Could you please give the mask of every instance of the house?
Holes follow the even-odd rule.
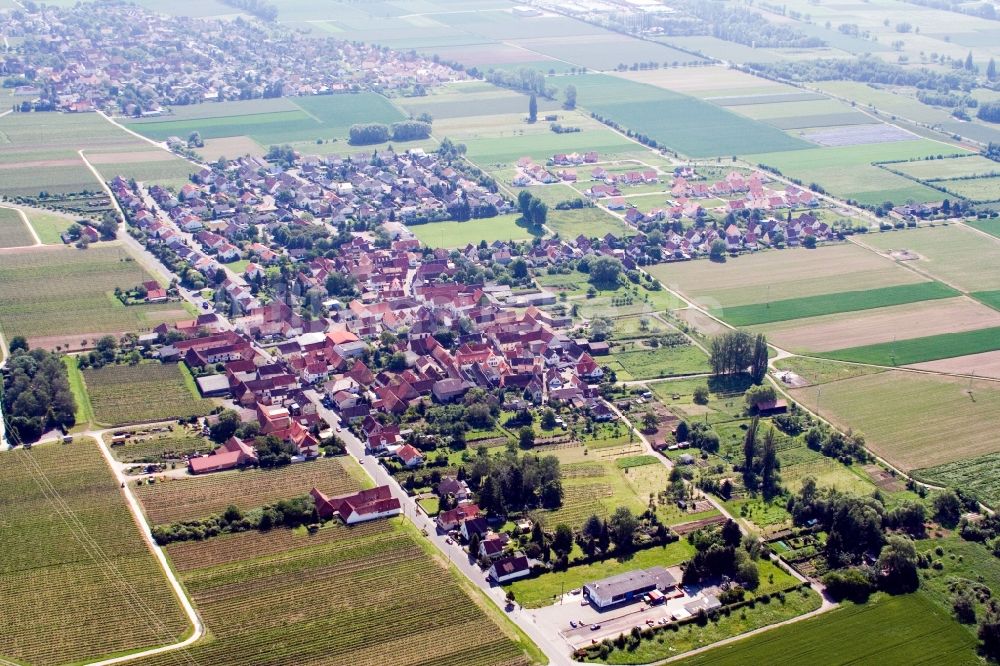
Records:
[[[495,561],[489,570],[489,578],[496,583],[500,584],[526,576],[530,574],[530,565],[527,558],[522,554],[519,554],[502,558]]]
[[[493,561],[502,556],[510,537],[506,534],[498,534],[490,532],[480,541],[480,545],[478,553],[480,558],[484,558]]]
[[[487,534],[489,529],[486,519],[480,516],[466,520],[461,523],[460,531],[463,539],[467,542],[471,540],[472,535],[475,534],[481,538]]]
[[[405,444],[397,450],[396,455],[405,466],[409,468],[417,467],[424,463],[424,458],[422,453],[410,444]]]
[[[656,566],[648,569],[631,571],[583,585],[583,594],[598,610],[640,599],[645,594],[653,590],[664,592],[672,590],[677,587],[677,580],[665,568]]]
[[[383,485],[350,495],[329,498],[315,487],[311,490],[311,494],[314,499],[317,511],[321,518],[328,519],[335,515],[340,517],[346,524],[353,524],[370,520],[394,516],[401,514],[401,505],[399,499],[392,496],[388,486]]]
[[[787,412],[787,402],[783,399],[776,399],[758,403],[755,408],[757,414],[761,416],[768,416],[785,413]]]
[[[446,403],[451,402],[459,398],[466,393],[471,386],[467,383],[459,379],[451,378],[439,380],[433,384],[432,391],[433,395],[439,402]]]
[[[467,483],[463,480],[459,480],[454,477],[446,476],[438,483],[436,490],[438,496],[443,497],[451,495],[458,501],[467,500],[471,498],[471,492]]]
[[[463,504],[451,510],[440,513],[436,519],[439,529],[446,532],[455,529],[460,525],[462,521],[478,517],[480,513],[479,507],[475,504]]]
[[[255,449],[235,436],[229,438],[224,444],[216,449],[209,455],[198,457],[193,457],[188,460],[188,469],[191,474],[200,474],[216,472],[254,464],[257,462],[257,453]]]

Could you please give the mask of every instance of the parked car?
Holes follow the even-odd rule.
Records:
[[[601,625],[595,623],[590,626],[590,629],[593,631],[599,630],[601,627]]]
[[[571,628],[577,628],[578,625],[576,621],[575,620],[571,620],[570,623]]]

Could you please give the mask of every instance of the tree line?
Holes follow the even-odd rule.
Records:
[[[753,335],[744,331],[737,330],[724,333],[713,338],[710,345],[710,366],[714,375],[731,375],[747,373],[755,384],[760,384],[766,375],[768,360],[768,350],[765,336],[761,334]]]
[[[30,350],[27,341],[22,336],[14,336],[9,345],[10,355],[4,375],[2,398],[2,409],[8,420],[13,440],[28,443],[38,440],[45,431],[55,428],[68,429],[75,424],[75,402],[68,380],[67,369],[60,355],[41,349]]]
[[[391,126],[381,123],[365,123],[352,125],[349,130],[349,144],[354,145],[368,145],[384,143],[390,140],[399,141],[408,141],[429,138],[431,130],[430,123],[414,120],[395,122]]]

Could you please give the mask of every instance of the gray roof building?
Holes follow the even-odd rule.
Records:
[[[583,585],[584,593],[591,602],[599,608],[603,608],[636,600],[646,593],[655,589],[662,591],[667,591],[677,586],[677,580],[663,567],[652,567],[647,569],[628,572]]]

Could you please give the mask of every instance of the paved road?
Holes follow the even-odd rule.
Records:
[[[459,571],[484,592],[501,610],[506,608],[505,592],[502,588],[491,584],[485,575],[456,542],[449,545],[447,535],[439,533],[436,525],[418,506],[415,501],[379,463],[377,458],[366,453],[364,444],[344,427],[337,435],[344,443],[349,453],[358,460],[369,476],[376,484],[389,486],[392,495],[400,501],[404,514],[419,530],[426,531],[428,539]],[[556,637],[549,636],[539,628],[531,611],[518,606],[506,615],[519,626],[546,655],[554,665],[575,663],[569,658],[569,646]],[[335,413],[322,405],[320,397],[315,390],[306,390],[306,395],[316,406],[318,414],[333,428],[340,426],[340,419]]]

